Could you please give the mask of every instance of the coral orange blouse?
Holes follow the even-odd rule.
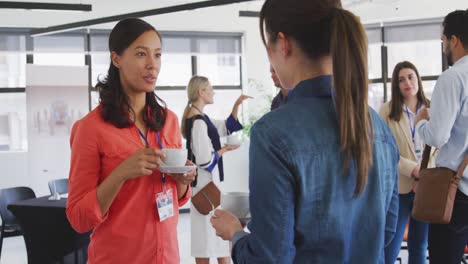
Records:
[[[79,232],[86,232],[92,229],[91,242],[88,249],[88,264],[100,263],[126,264],[135,263],[180,264],[177,235],[178,207],[186,203],[190,196],[190,189],[179,201],[175,182],[170,176],[166,177],[166,189],[171,188],[173,192],[174,210],[174,216],[162,222],[159,221],[156,205],[156,194],[161,192],[163,188],[161,173],[156,169],[152,175],[144,176],[129,180],[124,183],[106,214],[102,214],[97,199],[97,187],[118,165],[138,149],[145,147],[135,126],[127,128],[118,128],[111,124],[104,121],[100,115],[101,107],[98,107],[73,125],[70,142],[71,146],[71,164],[69,182],[69,193],[66,212],[72,227]],[[169,110],[164,128],[159,132],[163,148],[182,148],[181,136],[177,118],[175,114]],[[159,148],[155,131],[148,130],[147,139],[152,148]]]

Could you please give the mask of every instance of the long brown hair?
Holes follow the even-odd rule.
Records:
[[[104,120],[119,128],[129,127],[134,123],[129,117],[129,113],[134,112],[130,105],[130,100],[123,90],[120,80],[120,71],[111,61],[107,75],[103,80],[98,80],[96,87],[100,95],[100,105],[102,106],[101,115]],[[137,18],[129,18],[121,21],[114,27],[109,36],[109,52],[115,52],[120,55],[140,36],[147,31],[154,31],[162,41],[160,34],[153,26],[142,20]],[[146,125],[154,131],[159,131],[164,126],[167,115],[166,103],[160,99],[153,91],[146,93],[146,103],[143,118]]]
[[[357,177],[355,189],[356,197],[364,190],[373,158],[373,129],[367,100],[368,94],[367,38],[363,27],[358,18],[350,12],[342,9],[340,1],[336,0],[266,0],[260,13],[260,28],[262,39],[266,46],[265,29],[268,34],[270,43],[275,41],[279,32],[291,37],[295,40],[306,55],[312,60],[331,55],[333,62],[333,86],[339,125],[340,146],[344,157],[343,172],[349,168],[350,162],[355,162],[357,170]]]
[[[391,83],[391,87],[392,93],[390,103],[390,109],[389,118],[398,122],[401,118],[403,112],[403,108],[404,98],[400,91],[399,82],[399,74],[402,69],[409,69],[413,70],[416,74],[417,79],[419,88],[417,94],[418,103],[423,104],[427,107],[430,107],[430,101],[426,97],[423,90],[422,80],[421,79],[418,71],[414,64],[408,61],[404,61],[397,64],[394,69],[392,75]]]

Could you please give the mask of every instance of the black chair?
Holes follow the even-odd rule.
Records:
[[[1,256],[2,246],[3,242],[3,238],[8,237],[18,236],[22,235],[21,228],[17,222],[15,216],[6,208],[11,203],[17,201],[29,199],[36,198],[34,191],[28,187],[15,187],[13,188],[0,189],[0,215],[2,222],[0,233],[0,258]]]
[[[54,193],[54,181],[57,193],[62,194],[68,193],[68,180],[69,179],[65,178],[63,179],[52,180],[48,182],[48,186],[51,194],[53,195]]]

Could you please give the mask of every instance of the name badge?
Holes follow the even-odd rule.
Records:
[[[172,189],[168,189],[156,195],[156,205],[160,221],[161,222],[162,222],[171,217],[174,215],[173,200],[173,194]]]
[[[415,152],[419,163],[420,161],[421,163],[422,157],[422,151],[420,149],[416,149]]]

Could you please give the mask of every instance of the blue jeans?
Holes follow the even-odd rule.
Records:
[[[390,245],[385,248],[385,256],[387,264],[391,264],[395,263],[397,257],[398,257],[403,239],[406,226],[409,220],[408,240],[407,242],[409,255],[408,264],[421,264],[426,263],[426,257],[428,234],[428,224],[417,221],[410,217],[413,205],[414,197],[414,191],[407,194],[399,194],[399,212],[396,233]]]

